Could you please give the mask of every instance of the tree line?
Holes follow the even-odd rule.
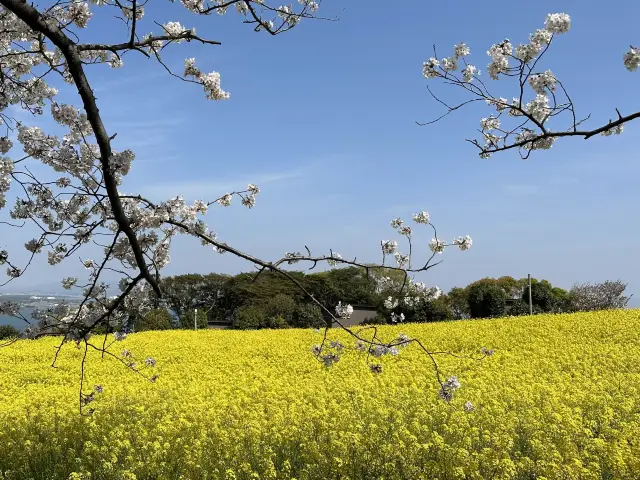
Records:
[[[162,299],[153,299],[155,308],[145,315],[131,316],[128,331],[162,330],[176,328],[206,328],[209,324],[229,326],[238,329],[282,328],[321,328],[327,325],[322,307],[332,310],[339,301],[345,304],[374,306],[377,314],[368,323],[384,324],[392,322],[391,309],[388,304],[389,293],[400,290],[404,281],[404,272],[396,270],[366,270],[359,267],[348,267],[311,274],[291,272],[296,281],[321,304],[312,301],[304,291],[276,272],[242,273],[237,275],[211,274],[186,274],[166,277],[160,280],[164,295]],[[402,314],[405,322],[426,322],[525,315],[529,315],[529,296],[528,279],[505,276],[497,278],[483,278],[464,287],[455,287],[431,301],[421,301],[408,305],[398,305],[392,309]],[[534,314],[549,313],[566,313],[625,308],[632,296],[625,296],[626,284],[619,280],[600,283],[575,284],[569,291],[553,285],[548,280],[531,279],[532,310]],[[20,332],[9,326],[0,326],[0,339],[18,336]]]
[[[205,328],[209,325],[229,325],[238,329],[283,328],[320,328],[326,326],[324,308],[332,311],[338,303],[373,306],[377,313],[368,323],[386,324],[392,322],[391,310],[403,314],[405,322],[426,322],[524,315],[529,315],[529,290],[527,278],[517,279],[508,275],[498,278],[483,278],[464,287],[455,287],[431,301],[424,300],[391,308],[387,301],[388,293],[402,288],[404,272],[391,270],[367,270],[359,267],[348,267],[310,274],[299,272],[291,273],[298,283],[318,301],[314,302],[301,289],[278,273],[270,272],[229,275],[213,273],[205,275],[187,274],[166,277],[160,280],[164,296],[147,315],[130,318],[129,331],[154,330],[176,328]],[[630,298],[625,295],[626,284],[619,280],[593,284],[576,284],[569,291],[555,286],[548,281],[532,278],[531,283],[532,313],[564,313],[625,308]]]

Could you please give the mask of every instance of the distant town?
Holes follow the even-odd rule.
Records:
[[[8,301],[18,303],[21,307],[21,309],[29,309],[54,307],[62,303],[73,305],[80,303],[81,299],[80,297],[71,295],[49,294],[35,293],[0,293],[0,302]]]

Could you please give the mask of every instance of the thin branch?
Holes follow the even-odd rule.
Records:
[[[118,193],[116,180],[110,164],[112,153],[109,137],[103,123],[92,91],[84,72],[78,48],[59,28],[49,22],[32,6],[19,0],[0,0],[0,3],[28,25],[32,29],[45,35],[58,47],[65,57],[69,71],[73,78],[98,144],[101,155],[100,161],[102,165],[105,185],[116,221],[129,240],[130,246],[134,254],[137,265],[143,277],[152,287],[159,297],[161,293],[158,284],[150,273],[144,259],[140,245],[127,217],[124,212]]]

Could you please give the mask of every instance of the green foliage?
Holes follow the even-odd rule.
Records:
[[[529,315],[530,311],[529,310],[529,303],[522,299],[519,299],[514,302],[511,305],[508,309],[506,313],[511,316],[524,316]]]
[[[199,329],[208,328],[208,318],[207,311],[203,308],[197,309],[197,316],[195,310],[189,310],[183,315],[179,317],[178,323],[180,328],[185,329],[194,329],[194,325],[197,320],[197,328]]]
[[[558,287],[553,287],[552,291],[556,298],[558,311],[565,313],[571,312],[571,302],[570,295],[568,291]]]
[[[377,313],[374,317],[366,319],[366,320],[361,324],[365,326],[368,325],[385,325],[391,323],[390,320],[390,316],[386,314],[381,313]]]
[[[220,275],[183,275],[162,279],[162,286],[166,293],[164,302],[167,307],[177,313],[180,319],[195,308],[209,311],[208,320],[235,323],[240,328],[265,328],[270,326],[276,328],[287,326],[303,328],[313,327],[317,328],[325,326],[321,309],[316,305],[310,303],[305,293],[286,277],[277,273],[266,271],[259,275],[244,273],[231,277]],[[367,277],[365,270],[357,267],[350,267],[308,275],[302,272],[288,272],[298,282],[324,306],[332,311],[338,302],[354,304],[381,304],[380,296],[376,292],[376,282],[371,276]],[[193,316],[180,322],[185,328],[193,328]],[[246,307],[253,307],[249,314],[240,310]],[[262,311],[258,314],[256,309]]]
[[[472,318],[490,318],[503,316],[505,313],[505,303],[507,296],[504,290],[495,283],[487,282],[477,282],[469,288],[469,294],[468,298],[470,314]]]
[[[208,308],[212,306],[216,306],[224,295],[225,291],[225,287],[230,278],[228,275],[212,274],[205,275],[195,274],[187,274],[170,277],[166,277],[161,280],[160,285],[163,292],[163,301],[169,309],[173,310],[179,317],[184,315],[187,311],[196,308]]]
[[[453,287],[447,295],[448,303],[451,309],[452,317],[454,319],[466,319],[470,318],[470,313],[468,299],[468,288]]]
[[[265,313],[268,318],[277,317],[281,318],[286,324],[292,325],[296,314],[297,306],[296,301],[291,296],[283,294],[278,294],[268,300],[264,308]]]
[[[267,328],[277,329],[288,328],[289,325],[284,317],[280,315],[277,315],[269,317],[263,308],[249,305],[239,308],[235,314],[234,328],[244,330]]]
[[[266,325],[266,317],[265,313],[261,308],[253,306],[246,306],[238,309],[235,315],[234,328],[243,330],[264,328]]]
[[[547,280],[538,280],[532,277],[531,282],[531,297],[533,314],[548,313],[560,313],[569,311],[569,307],[568,292],[561,288],[555,287]],[[513,305],[508,313],[511,315],[529,315],[529,294],[528,279],[524,278],[519,281],[523,285],[520,301]]]
[[[20,336],[20,331],[18,330],[14,327],[10,325],[0,325],[0,340],[15,338]]]
[[[517,299],[511,306],[506,313],[511,316],[526,316],[530,314],[530,312],[528,300],[526,301],[522,299]],[[544,313],[541,308],[537,305],[533,305],[532,311],[534,315]]]
[[[295,317],[291,325],[292,327],[301,328],[321,328],[326,326],[326,323],[322,314],[322,310],[317,305],[313,304],[303,303],[297,307]]]
[[[134,324],[136,332],[155,330],[167,330],[172,328],[173,324],[173,318],[167,310],[168,309],[160,308],[149,311],[144,317],[140,317],[135,320]]]
[[[561,311],[562,307],[560,298],[555,293],[563,289],[556,289],[554,293],[554,287],[546,280],[539,281],[532,279],[531,284],[531,293],[532,303],[534,307],[537,307],[540,312],[548,313]],[[528,304],[529,300],[529,289],[528,285],[523,289],[522,300]]]
[[[198,308],[199,328],[206,327],[206,320],[233,324],[238,328],[320,328],[326,325],[320,308],[309,301],[305,293],[289,279],[279,273],[264,271],[260,275],[244,273],[235,276],[217,275],[182,275],[164,278],[161,283],[166,293],[163,305],[178,314],[182,328],[193,328],[193,309]],[[508,310],[511,315],[529,315],[527,278],[517,279],[508,275],[497,278],[483,278],[463,288],[456,287],[436,300],[409,307],[404,306],[394,309],[394,313],[404,313],[407,322],[426,322],[499,316],[505,313],[505,299],[521,299]],[[333,311],[337,303],[373,305],[378,308],[379,315],[368,323],[390,323],[390,312],[384,308],[384,301],[388,296],[396,294],[405,280],[404,272],[387,268],[366,270],[358,267],[348,267],[311,274],[293,271],[288,273],[327,309]],[[548,281],[532,279],[532,293],[534,313],[570,311],[570,297],[565,290],[552,286]]]
[[[522,279],[518,280],[513,277],[509,276],[503,276],[495,279],[495,284],[501,288],[505,293],[508,298],[516,298],[520,296],[523,289],[526,284],[527,279]]]
[[[375,278],[371,275],[367,276],[365,269],[357,267],[347,267],[314,274],[308,276],[305,283],[310,293],[324,305],[331,310],[340,302],[351,304],[375,305],[380,301],[380,297],[376,291],[377,286]]]
[[[430,322],[451,320],[454,319],[453,311],[448,298],[446,295],[442,295],[435,300],[427,302],[421,302],[415,310],[414,316],[408,318],[413,322]]]
[[[225,285],[224,293],[226,297],[228,307],[235,308],[249,304],[266,305],[270,300],[279,295],[289,296],[296,302],[305,301],[306,297],[302,291],[290,280],[282,275],[277,273],[265,271],[256,278],[255,274],[242,273],[229,280]],[[292,277],[304,285],[305,281],[305,274],[301,272],[288,272]]]
[[[240,329],[277,328],[287,328],[291,327],[300,328],[320,328],[326,326],[321,309],[316,305],[305,303],[296,303],[289,295],[278,294],[262,305],[258,304],[250,304],[239,308],[236,313],[234,327]]]
[[[505,276],[498,278],[484,278],[472,283],[465,288],[455,288],[448,295],[454,318],[465,318],[465,314],[475,318],[500,315],[501,309],[497,300],[495,313],[491,316],[478,305],[479,297],[475,298],[475,314],[471,313],[470,293],[475,290],[477,296],[481,285],[497,287],[504,293],[504,299],[519,299],[509,307],[508,315],[529,315],[529,299],[528,278],[516,279],[509,276]],[[568,292],[558,287],[554,287],[546,280],[538,280],[531,278],[533,314],[548,313],[557,313],[569,311],[569,305]]]
[[[280,329],[289,328],[289,325],[284,317],[278,315],[271,317],[266,317],[266,319],[264,327],[272,329]]]

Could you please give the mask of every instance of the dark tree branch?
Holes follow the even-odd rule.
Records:
[[[124,212],[118,193],[116,180],[110,164],[112,153],[109,137],[103,123],[92,91],[84,72],[78,48],[58,27],[50,25],[40,13],[32,6],[19,0],[0,0],[1,4],[13,13],[35,31],[42,33],[58,47],[65,57],[69,69],[82,100],[87,116],[97,140],[101,155],[100,161],[102,166],[105,187],[107,191],[114,217],[120,228],[127,237],[136,260],[137,265],[143,277],[152,287],[158,296],[162,295],[155,279],[150,273],[144,259],[140,245],[127,217]]]
[[[81,44],[77,45],[78,51],[96,51],[105,50],[115,52],[124,50],[139,49],[151,46],[153,42],[158,41],[169,41],[169,42],[178,40],[195,41],[210,45],[221,45],[221,42],[202,38],[188,30],[186,30],[178,36],[161,35],[151,37],[145,40],[137,42],[128,42],[116,44]]]

